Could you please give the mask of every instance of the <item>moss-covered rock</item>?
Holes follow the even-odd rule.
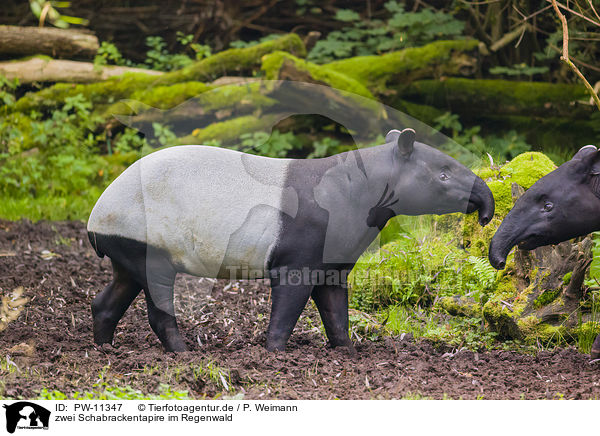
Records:
[[[490,224],[483,228],[478,224],[476,215],[465,216],[463,231],[463,241],[466,246],[471,248],[471,254],[478,256],[486,256],[490,240],[504,218],[512,208],[516,199],[513,193],[515,185],[524,189],[530,188],[536,181],[556,168],[555,164],[543,153],[535,152],[527,152],[517,156],[511,161],[500,167],[485,167],[475,172],[487,183],[492,192],[495,202],[495,214]]]

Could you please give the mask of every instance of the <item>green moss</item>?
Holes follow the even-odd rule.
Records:
[[[523,340],[527,343],[536,345],[540,344],[544,346],[564,344],[566,342],[565,338],[568,334],[566,326],[562,324],[557,326],[551,325],[543,322],[538,318],[532,315],[522,318],[518,320],[518,327],[522,333]]]
[[[493,301],[488,301],[483,307],[483,312],[484,318],[489,325],[491,330],[497,332],[500,339],[521,339],[522,335],[515,318],[514,313],[507,305],[500,301],[495,300]]]
[[[533,303],[534,307],[538,309],[551,303],[554,302],[561,293],[560,289],[555,290],[546,290],[542,293],[535,299]]]
[[[572,271],[570,271],[564,275],[563,279],[563,283],[564,285],[568,285],[570,283],[572,275]]]
[[[437,41],[421,47],[409,48],[399,51],[377,56],[361,56],[332,62],[326,65],[336,71],[349,75],[373,90],[383,91],[389,81],[400,76],[409,77],[411,72],[416,72],[422,77],[428,75],[433,77],[434,73],[451,75],[458,74],[461,68],[471,63],[467,56],[456,52],[474,50],[479,42],[475,40],[456,40],[454,41]],[[419,77],[411,77],[413,80]]]
[[[276,124],[279,115],[266,115],[259,117],[248,115],[234,118],[226,121],[214,123],[202,129],[196,129],[192,134],[180,139],[180,144],[201,144],[211,140],[217,140],[224,144],[229,143],[239,144],[241,134],[265,130],[269,129]]]
[[[456,316],[480,317],[482,313],[482,306],[466,297],[462,296],[455,296],[451,297],[442,297],[438,303],[440,307],[451,315]]]
[[[556,168],[556,166],[552,160],[542,153],[538,152],[527,152],[517,156],[511,161],[502,167],[499,175],[512,182],[516,183],[526,189],[530,188],[535,182]]]
[[[485,181],[492,192],[495,202],[495,214],[493,219],[486,227],[482,228],[478,225],[476,214],[466,216],[464,220],[463,235],[464,244],[469,247],[472,254],[478,256],[486,256],[489,242],[504,218],[512,208],[514,204],[512,193],[512,184],[515,183],[526,189],[530,188],[535,182],[556,168],[555,164],[543,153],[535,152],[527,152],[517,156],[500,169],[485,167],[475,172]]]
[[[136,90],[149,88],[156,80],[156,76],[142,73],[127,73],[121,76],[113,77],[105,81],[89,84],[72,84],[60,83],[34,93],[28,93],[11,106],[11,110],[26,113],[33,110],[49,109],[61,107],[64,103],[66,97],[82,94],[85,98],[93,103],[99,109],[98,105],[110,104],[122,99],[129,98]]]
[[[140,114],[147,110],[157,108],[163,110],[171,109],[193,98],[194,107],[201,108],[203,115],[222,109],[231,110],[246,107],[253,111],[272,106],[276,103],[274,99],[265,96],[265,91],[259,82],[250,83],[242,85],[234,84],[217,87],[212,87],[199,82],[187,82],[168,86],[160,86],[141,91],[135,92],[129,100],[111,105],[106,111],[106,116],[117,114],[127,115],[132,114]],[[157,118],[158,123],[163,121]],[[164,122],[168,122],[167,116]],[[191,112],[197,116],[196,112]]]
[[[370,91],[363,84],[341,72],[333,70],[327,66],[318,65],[298,58],[286,52],[279,51],[265,55],[262,60],[262,69],[265,74],[265,78],[271,80],[275,80],[279,79],[279,71],[285,62],[291,62],[297,70],[308,72],[312,78],[334,88],[372,99],[374,98]]]
[[[569,114],[581,107],[581,111],[590,114],[589,105],[575,107],[570,103],[590,98],[584,86],[579,85],[524,81],[456,78],[449,77],[442,80],[420,80],[413,83],[409,86],[397,89],[401,96],[406,99],[415,100],[438,107],[449,107],[461,114],[478,113],[482,110],[487,111],[491,106],[496,114],[522,114],[528,116],[554,114],[562,113]]]
[[[98,83],[77,85],[60,83],[37,92],[27,94],[16,102],[10,110],[27,113],[32,110],[50,109],[62,106],[66,97],[81,94],[95,105],[96,113],[102,113],[110,105],[122,99],[131,99],[137,92],[138,98],[145,98],[155,103],[160,101],[158,95],[162,95],[172,104],[175,97],[169,94],[169,85],[185,82],[191,82],[191,84],[180,86],[186,96],[191,95],[204,86],[197,83],[203,81],[212,80],[222,75],[244,72],[260,66],[261,59],[265,54],[278,50],[287,50],[300,56],[305,56],[306,52],[303,44],[298,35],[290,34],[274,40],[269,41],[247,48],[226,50],[182,69],[159,76],[140,73],[127,73]],[[158,94],[154,94],[149,88],[159,87]]]

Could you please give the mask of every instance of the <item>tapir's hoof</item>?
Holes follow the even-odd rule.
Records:
[[[600,359],[600,349],[594,348],[592,348],[590,355],[591,359],[593,360]]]
[[[285,351],[287,341],[285,341],[279,338],[276,338],[267,336],[266,342],[265,342],[264,346],[267,351],[274,352],[281,351],[281,352]]]
[[[169,346],[165,346],[166,353],[167,352],[171,352],[175,353],[184,352],[190,351],[186,344],[182,341],[176,343]]]

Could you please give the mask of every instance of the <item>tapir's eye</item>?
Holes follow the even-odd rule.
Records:
[[[553,208],[554,206],[552,202],[546,201],[544,205],[543,210],[546,212],[550,212]]]
[[[440,174],[439,177],[441,181],[447,181],[450,177],[448,173],[448,172],[443,170]]]

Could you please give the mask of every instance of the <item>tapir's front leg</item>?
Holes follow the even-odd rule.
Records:
[[[352,351],[353,347],[349,337],[348,300],[348,293],[347,288],[340,286],[328,286],[324,285],[315,287],[312,293],[312,297],[318,309],[331,347],[346,346]]]
[[[278,350],[283,351],[296,323],[310,296],[313,286],[300,284],[298,285],[282,284],[277,280],[272,279],[272,290],[271,294],[272,302],[271,316],[269,326],[267,332],[266,346],[267,350],[272,351]]]

